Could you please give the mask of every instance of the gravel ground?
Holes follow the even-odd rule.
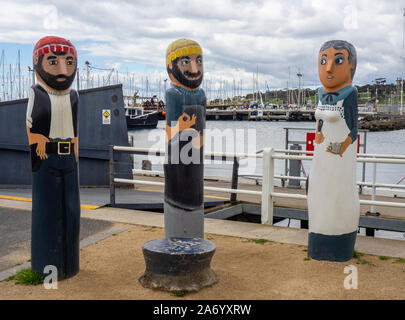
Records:
[[[206,238],[214,242],[217,248],[212,263],[212,268],[219,278],[219,282],[196,293],[189,293],[182,297],[176,297],[173,293],[143,288],[137,280],[146,269],[141,249],[143,242],[164,237],[163,229],[136,225],[129,230],[89,246],[80,251],[80,272],[76,277],[58,282],[58,290],[46,290],[42,285],[36,286],[15,285],[14,281],[0,281],[0,299],[134,299],[138,300],[149,299],[155,300],[186,299],[223,299],[227,300],[238,299],[354,299],[405,299],[405,263],[399,262],[395,257],[384,260],[376,256],[366,255],[345,263],[322,262],[308,259],[305,246],[268,242],[260,244],[247,239],[206,234]],[[358,289],[348,290],[344,288],[345,277],[344,268],[349,265],[355,266],[358,271]]]

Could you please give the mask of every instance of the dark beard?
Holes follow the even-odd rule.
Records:
[[[53,75],[46,72],[40,67],[36,67],[35,69],[42,80],[50,87],[56,90],[65,90],[69,88],[70,88],[71,84],[72,84],[75,77],[75,72],[70,76],[62,75],[64,74],[57,75]],[[56,80],[59,78],[64,78],[65,80],[60,82]]]
[[[180,70],[177,65],[177,61],[175,59],[172,63],[173,69],[170,69],[168,66],[167,69],[168,73],[171,73],[174,77],[176,79],[183,85],[191,89],[195,89],[199,87],[203,79],[203,77],[200,71],[196,73],[191,73],[187,71],[183,74]],[[196,76],[200,75],[200,77],[194,80],[190,80],[186,78],[184,74],[188,75],[189,76]]]

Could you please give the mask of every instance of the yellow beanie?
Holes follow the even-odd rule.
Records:
[[[166,54],[166,66],[167,66],[174,60],[179,57],[187,55],[196,54],[201,54],[202,56],[202,50],[200,46],[196,41],[185,39],[178,39],[170,44],[167,49]]]

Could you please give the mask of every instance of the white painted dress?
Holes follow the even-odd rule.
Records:
[[[344,99],[337,101],[336,105],[318,104],[315,114],[316,121],[323,120],[322,131],[324,138],[323,142],[315,145],[314,155],[311,168],[308,192],[309,238],[308,254],[316,259],[321,260],[341,261],[348,260],[354,248],[340,248],[354,246],[358,226],[360,211],[359,199],[356,184],[356,169],[357,141],[351,144],[345,151],[342,156],[325,151],[331,142],[343,142],[347,137],[350,131],[344,118]],[[351,238],[348,245],[347,234]]]

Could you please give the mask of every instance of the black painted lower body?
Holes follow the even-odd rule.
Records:
[[[353,258],[355,242],[356,240],[357,231],[354,232],[340,235],[327,235],[316,233],[310,232],[308,240],[308,256],[313,259],[318,260],[325,260],[329,261],[342,262],[347,261]]]
[[[33,172],[32,207],[31,252],[31,260],[32,270],[40,274],[45,276],[44,271],[45,266],[49,265],[56,266],[58,273],[58,279],[70,278],[79,272],[79,253],[80,209],[79,186],[77,166],[74,154],[62,156],[55,154],[48,154],[48,159],[43,160],[38,171]]]

